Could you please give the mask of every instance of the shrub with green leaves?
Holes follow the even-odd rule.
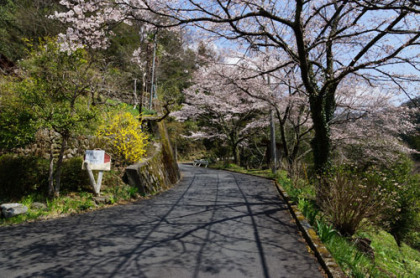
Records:
[[[400,247],[402,240],[416,248],[420,248],[420,185],[420,174],[413,174],[413,162],[406,156],[401,156],[399,160],[394,163],[388,168],[382,171],[382,185],[392,192],[392,200],[390,200],[392,205],[385,210],[383,217],[379,223],[385,230],[391,233]]]
[[[16,200],[25,195],[36,192],[47,193],[48,177],[48,166],[49,164],[47,160],[38,157],[30,156],[24,156],[4,155],[0,157],[0,198],[6,201]]]
[[[389,206],[390,192],[377,181],[375,175],[369,174],[361,175],[357,169],[349,169],[345,167],[335,169],[334,173],[327,177],[324,183],[329,188],[323,188],[319,195],[321,199],[320,205],[323,211],[337,230],[344,236],[352,236],[357,230],[362,220],[366,218],[375,219],[379,217],[387,206]]]
[[[84,191],[88,191],[92,190],[87,172],[86,170],[82,170],[82,166],[83,160],[81,157],[74,157],[63,162],[62,179],[62,190],[67,192]]]
[[[22,78],[16,88],[21,97],[23,105],[31,108],[35,126],[52,130],[60,134],[61,148],[57,158],[54,162],[55,168],[53,175],[55,179],[50,179],[49,188],[49,195],[60,196],[62,164],[69,140],[75,135],[91,129],[97,118],[98,111],[97,106],[91,105],[91,98],[100,81],[100,73],[96,70],[88,52],[82,48],[70,53],[61,52],[59,45],[54,38],[44,38],[43,44],[33,49],[27,58],[18,63],[22,71]]]
[[[321,197],[323,198],[322,209],[337,230],[345,236],[350,236],[355,233],[363,219],[368,219],[373,223],[392,234],[399,245],[404,240],[415,246],[419,235],[418,233],[420,208],[419,204],[420,196],[420,177],[412,173],[412,163],[408,157],[402,155],[398,160],[386,167],[374,165],[361,169],[355,166],[347,165],[337,167],[331,176],[325,180],[329,190],[323,190]]]
[[[23,146],[27,144],[33,140],[35,135],[36,129],[33,123],[34,117],[31,109],[23,104],[21,98],[18,93],[16,88],[18,83],[18,79],[14,77],[2,77],[0,80],[0,148],[5,149],[10,149]]]

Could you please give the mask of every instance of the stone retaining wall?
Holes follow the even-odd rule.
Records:
[[[49,159],[50,147],[52,143],[52,146],[54,155],[57,156],[59,153],[61,146],[61,136],[57,133],[53,131],[45,129],[41,129],[43,130],[38,130],[35,136],[35,142],[24,147],[15,149],[12,152],[16,154],[24,156],[27,155],[33,155]],[[70,139],[64,154],[64,159],[67,159],[78,156],[83,156],[86,149],[94,149],[96,146],[96,140],[94,136],[77,136]]]
[[[151,194],[170,188],[173,185],[180,179],[180,175],[178,166],[174,157],[174,153],[169,141],[166,128],[163,122],[154,123],[157,127],[158,132],[154,135],[157,137],[156,150],[155,154],[151,157],[139,163],[131,165],[126,168],[123,180],[127,183],[138,188],[140,193],[144,195]]]

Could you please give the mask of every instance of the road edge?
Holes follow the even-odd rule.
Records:
[[[212,169],[217,170],[221,170],[233,173],[243,174],[255,177],[261,178],[272,181],[276,188],[278,193],[285,202],[292,217],[296,223],[299,230],[302,234],[307,244],[311,249],[320,264],[326,275],[330,278],[345,278],[347,277],[324,244],[321,241],[316,233],[315,229],[311,226],[297,206],[293,205],[287,193],[279,183],[275,179],[251,174],[249,173],[242,173],[227,169]]]
[[[293,205],[287,193],[282,187],[276,180],[267,178],[268,179],[273,181],[275,185],[278,192],[286,203],[290,213],[294,219],[298,227],[306,241],[309,246],[313,252],[318,261],[326,273],[328,277],[333,278],[341,278],[347,277],[335,260],[329,251],[319,238],[315,230],[309,223],[304,216],[299,210],[296,205]]]

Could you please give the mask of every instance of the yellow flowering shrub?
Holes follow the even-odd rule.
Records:
[[[146,149],[148,136],[141,128],[141,122],[129,112],[119,112],[115,113],[108,113],[103,122],[99,127],[97,133],[98,138],[102,141],[105,141],[107,151],[111,153],[115,159],[119,159],[123,162],[130,163],[134,163],[139,162],[146,152]]]

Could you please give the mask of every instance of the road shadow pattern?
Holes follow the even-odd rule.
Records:
[[[287,211],[286,205],[279,199],[271,182],[264,179],[238,174],[182,165],[183,178],[180,184],[166,192],[147,200],[75,216],[12,227],[0,228],[0,277],[194,277],[321,277],[316,261],[309,253]]]

